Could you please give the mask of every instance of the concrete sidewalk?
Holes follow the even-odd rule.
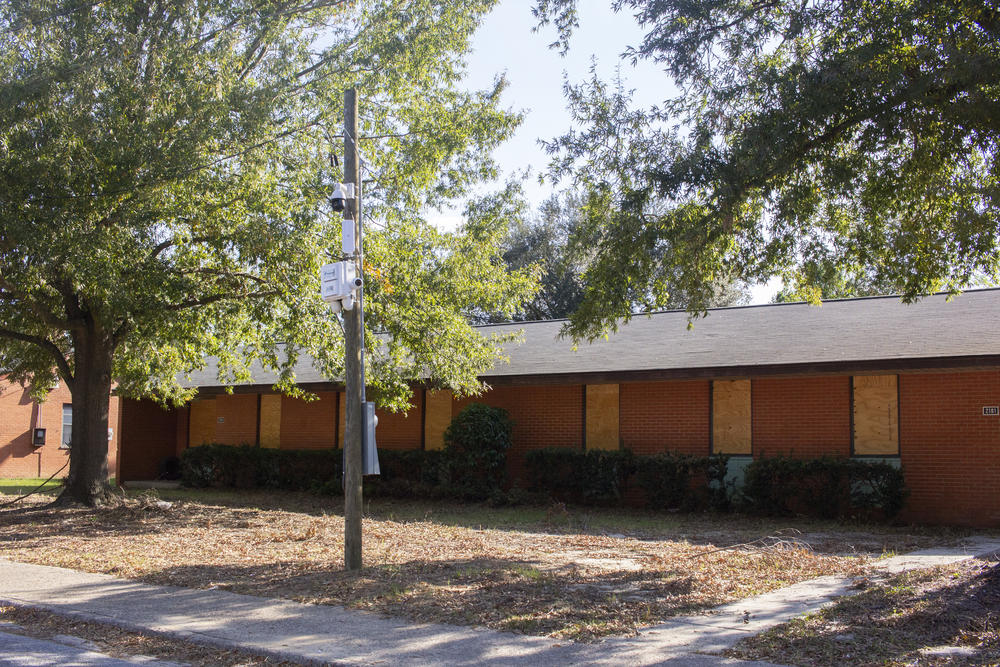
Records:
[[[55,641],[38,639],[2,631],[3,626],[0,624],[0,667],[47,667],[51,665],[59,665],[63,667],[134,667],[138,665],[147,665],[151,667],[181,667],[175,664],[156,661],[138,661],[117,659],[101,653]]]
[[[464,627],[415,623],[337,607],[312,605],[241,595],[219,590],[199,590],[146,584],[103,575],[0,560],[0,603],[30,606],[80,618],[226,648],[242,648],[273,657],[302,663],[460,665],[570,665],[763,665],[696,654],[721,651],[735,644],[738,640],[818,608],[849,591],[850,578],[824,577],[721,607],[709,614],[677,618],[642,632],[636,637],[611,639],[595,644],[582,644]],[[1000,550],[1000,540],[979,540],[960,549],[936,549],[883,560],[879,565],[891,571],[948,563]]]

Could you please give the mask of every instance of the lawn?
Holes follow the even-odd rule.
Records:
[[[31,492],[44,484],[39,493],[46,496],[53,496],[57,495],[62,485],[61,481],[57,479],[46,482],[45,478],[22,478],[20,479],[0,479],[0,495],[17,497]]]
[[[764,660],[787,664],[833,667],[877,664],[892,667],[911,665],[1000,665],[1000,565],[995,561],[972,560],[950,566],[912,571],[875,581],[863,580],[864,590],[818,612],[782,625],[760,635],[743,641],[726,654],[731,657],[752,660]]]
[[[380,500],[367,502],[364,526],[364,569],[359,573],[343,572],[343,520],[341,499],[288,493],[179,490],[159,493],[169,506],[147,495],[133,496],[108,509],[43,509],[0,513],[0,547],[6,558],[188,587],[211,588],[312,603],[341,605],[419,620],[486,626],[496,629],[579,640],[630,634],[677,614],[696,612],[824,574],[859,574],[868,559],[956,540],[957,534],[728,516],[663,514],[564,507],[495,508],[479,505]]]

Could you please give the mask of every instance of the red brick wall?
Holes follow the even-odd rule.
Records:
[[[285,396],[282,399],[281,414],[281,449],[327,449],[336,447],[336,413],[337,407],[336,392],[316,392],[320,399],[309,402]]]
[[[62,405],[72,403],[71,394],[64,383],[50,393],[41,405],[32,401],[26,388],[0,380],[0,478],[48,477],[59,470],[68,460],[68,450],[61,449],[62,427]],[[109,411],[109,427],[114,435],[109,443],[108,462],[109,475],[115,475],[116,471],[119,434],[118,408],[119,398],[111,397]],[[36,426],[47,430],[45,445],[39,448],[32,446],[31,442],[33,430]],[[68,472],[68,468],[60,474],[64,477]]]
[[[152,401],[125,399],[122,402],[122,418],[121,423],[122,437],[120,481],[156,480],[162,471],[161,467],[164,459],[177,455],[177,429],[178,421],[175,411],[164,409]]]
[[[216,438],[215,442],[230,445],[257,445],[257,418],[258,398],[256,394],[236,394],[232,395],[221,395],[216,398]]]
[[[982,416],[982,406],[1000,405],[1000,370],[972,372],[907,374],[900,376],[899,388],[901,401],[900,422],[901,461],[910,493],[904,518],[925,522],[990,526],[1000,526],[1000,417]]]
[[[557,385],[553,386],[498,386],[482,396],[458,400],[453,405],[453,415],[457,415],[466,404],[477,402],[506,409],[514,423],[511,449],[508,454],[511,478],[515,484],[523,474],[523,455],[528,450],[549,447],[582,448],[584,426],[583,415],[584,387],[580,385]]]
[[[710,382],[706,380],[684,381],[624,383],[620,384],[620,436],[625,447],[637,454],[645,455],[666,452],[679,452],[696,455],[707,455],[709,451],[710,416],[709,412]]]
[[[175,414],[176,417],[174,427],[176,438],[176,447],[175,451],[177,456],[190,446],[189,439],[189,408],[186,406],[176,409]]]
[[[393,413],[380,410],[376,411],[378,422],[376,429],[376,443],[378,448],[393,450],[412,450],[421,448],[423,429],[421,397],[415,393],[410,398],[411,406],[407,413]]]
[[[902,374],[899,379],[901,460],[911,494],[903,519],[916,521],[1000,526],[1000,417],[982,417],[982,406],[1000,404],[1000,369],[980,371]],[[848,376],[754,379],[752,387],[754,454],[850,455],[850,386]],[[626,446],[641,454],[667,450],[708,453],[709,381],[621,383],[621,434]],[[551,446],[580,448],[583,437],[583,386],[499,386],[483,396],[453,402],[453,415],[473,400],[507,409],[514,422],[514,446],[510,454],[513,480],[523,474],[522,457],[528,449]],[[0,474],[7,477],[38,475],[38,455],[29,444],[33,405],[20,387],[5,387],[0,396]],[[335,446],[335,393],[322,393],[320,401],[309,403],[284,397],[282,407],[282,446],[286,448],[322,448]],[[385,449],[419,447],[421,428],[419,405],[408,416],[380,414],[379,445]],[[49,444],[42,448],[42,475],[51,474],[66,458],[58,449],[62,402],[70,399],[64,388],[55,392],[43,409],[43,425],[49,428]],[[164,452],[172,436],[175,447],[184,444],[187,418],[184,411],[176,411],[176,429],[164,424]],[[246,433],[256,417],[256,395],[230,404],[244,406],[233,413]],[[130,453],[136,441],[128,435],[135,426],[126,407],[123,425]],[[127,473],[137,461],[126,454],[122,461]]]
[[[753,455],[790,455],[799,457],[850,456],[851,430],[850,422],[851,412],[850,376],[824,376],[820,377],[769,378],[754,379],[751,385],[753,445]]]

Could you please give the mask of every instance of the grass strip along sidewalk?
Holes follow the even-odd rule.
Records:
[[[891,667],[907,665],[1000,665],[1000,563],[973,559],[952,565],[911,571],[875,580],[860,580],[861,593],[841,599],[834,604],[817,612],[781,625],[752,638],[744,640],[725,654],[734,658],[771,661],[783,664],[831,667],[878,664]]]
[[[77,620],[43,610],[0,605],[0,620],[4,625],[0,628],[5,632],[64,643],[73,639],[74,646],[84,645],[88,649],[119,659],[144,658],[156,658],[193,667],[261,667],[266,666],[289,667],[297,663],[278,661],[248,652],[224,649],[137,632],[123,630],[113,625]]]

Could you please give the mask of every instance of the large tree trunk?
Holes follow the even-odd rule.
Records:
[[[98,330],[91,324],[86,330],[74,332],[74,380],[72,388],[72,424],[69,474],[66,487],[57,502],[64,503],[76,501],[89,506],[100,505],[106,500],[110,489],[108,482],[108,429],[112,365],[114,347],[109,337]]]

